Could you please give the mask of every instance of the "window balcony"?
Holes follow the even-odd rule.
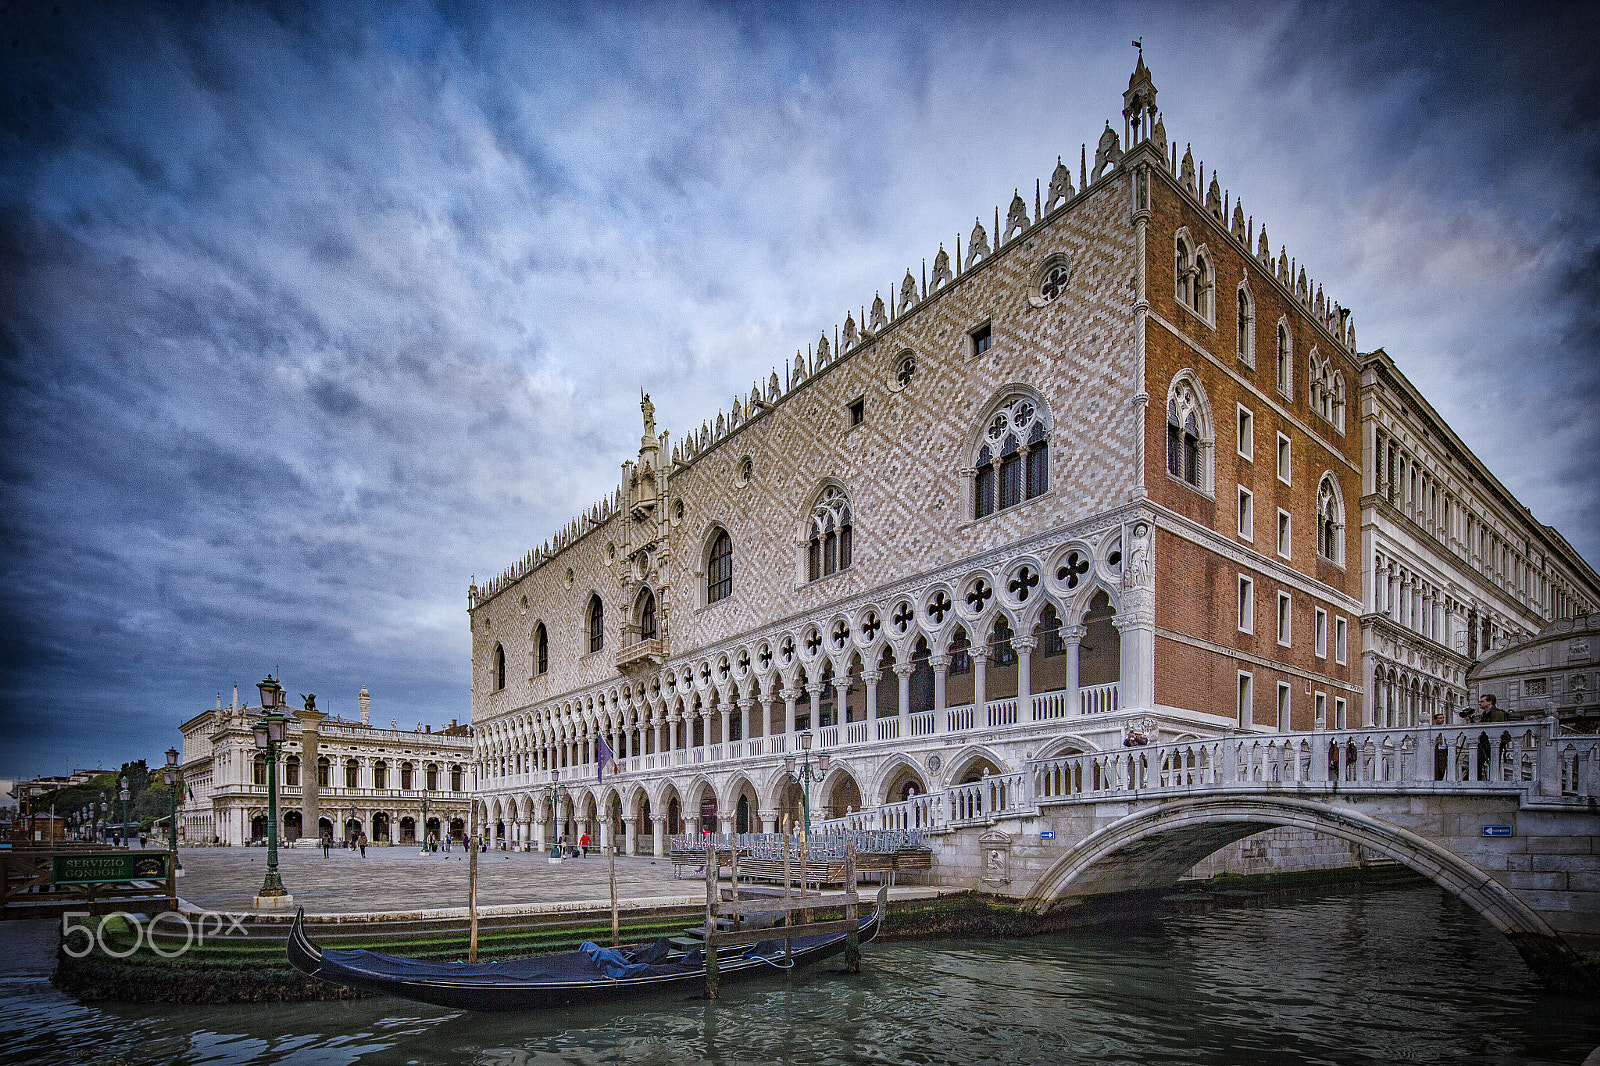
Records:
[[[635,668],[659,666],[665,661],[665,642],[659,638],[649,638],[623,647],[617,652],[616,665],[620,671]]]

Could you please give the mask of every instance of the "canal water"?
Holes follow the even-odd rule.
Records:
[[[388,998],[313,1004],[180,1007],[80,1004],[58,993],[47,981],[54,941],[39,922],[0,928],[0,1063],[367,1064],[714,1064],[807,1063],[962,1064],[1373,1064],[1394,1062],[1577,1066],[1600,1044],[1600,1002],[1545,994],[1501,935],[1432,886],[1378,890],[1346,889],[1275,906],[1157,919],[1133,931],[1079,933],[1022,940],[879,942],[865,949],[863,973],[849,978],[825,967],[799,977],[727,987],[720,1002],[666,1000],[540,1015],[467,1015]]]

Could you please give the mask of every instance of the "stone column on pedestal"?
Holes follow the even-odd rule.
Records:
[[[882,676],[880,670],[865,671],[861,675],[865,693],[865,718],[868,723],[875,723],[878,716],[877,685]],[[869,725],[868,741],[876,739],[876,725]]]
[[[303,708],[293,712],[300,728],[301,752],[301,835],[319,835],[318,825],[320,816],[319,787],[317,772],[317,760],[319,756],[319,725],[327,715],[316,710]]]
[[[1066,714],[1075,716],[1081,713],[1079,689],[1081,643],[1087,632],[1087,628],[1081,625],[1063,626],[1061,631],[1065,654],[1065,672],[1064,695],[1066,702]]]
[[[947,676],[950,660],[949,656],[941,654],[930,656],[929,662],[934,674],[934,729],[937,734],[947,732],[947,724],[945,720]]]
[[[975,645],[969,650],[974,672],[974,690],[973,703],[974,725],[981,727],[987,724],[986,706],[987,702],[986,686],[988,649],[987,645]]]
[[[663,814],[658,817],[652,819],[653,841],[653,855],[657,857],[664,857],[666,853],[665,845],[667,816]]]

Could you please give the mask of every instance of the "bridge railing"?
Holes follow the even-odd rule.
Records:
[[[1600,796],[1600,736],[1557,734],[1554,719],[1538,721],[1398,729],[1362,729],[1289,734],[1237,735],[1079,753],[1028,761],[1021,771],[985,776],[982,780],[856,812],[821,824],[833,830],[947,830],[1037,810],[1046,805],[1130,795],[1256,785],[1317,790],[1347,788],[1468,792],[1522,792],[1545,797]]]

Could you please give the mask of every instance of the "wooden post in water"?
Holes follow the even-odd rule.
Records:
[[[715,944],[717,913],[717,881],[719,872],[719,864],[714,841],[708,841],[705,869],[706,873],[706,904],[705,939],[706,999],[712,1000],[718,999],[719,983],[717,952]]]
[[[471,963],[477,963],[478,926],[476,904],[478,856],[477,807],[475,799],[470,808],[467,844],[469,848],[468,871],[469,947],[467,960]]]
[[[784,924],[786,928],[793,925],[793,913],[787,906],[791,899],[791,871],[792,819],[786,819],[784,826],[783,844],[784,848],[784,897],[785,901]],[[792,964],[792,938],[785,936],[785,956]]]
[[[610,836],[610,845],[608,849],[608,870],[611,910],[612,945],[614,949],[620,946],[618,900],[615,876],[615,834],[614,826]]]
[[[856,846],[853,840],[847,839],[845,848],[844,875],[846,886],[846,898],[845,917],[852,923],[846,937],[846,946],[844,956],[846,973],[858,973],[860,969],[860,954],[859,935],[857,930],[858,912],[858,903],[856,861]]]

